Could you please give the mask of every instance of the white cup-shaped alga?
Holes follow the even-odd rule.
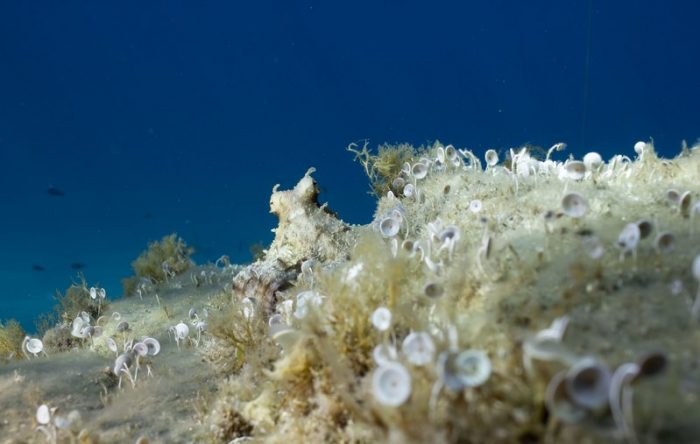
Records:
[[[372,376],[372,390],[375,400],[380,404],[391,407],[397,407],[406,402],[410,395],[412,390],[412,383],[410,374],[406,368],[401,364],[396,362],[386,362],[378,367],[374,372]]]
[[[402,351],[408,361],[412,364],[418,366],[422,366],[428,364],[433,360],[435,352],[435,346],[429,334],[424,332],[411,332],[404,340],[402,344]]]

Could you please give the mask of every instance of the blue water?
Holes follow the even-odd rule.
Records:
[[[373,205],[362,170],[343,149],[352,141],[425,143],[437,139],[482,153],[487,147],[506,148],[528,142],[545,146],[565,140],[575,155],[594,149],[608,156],[615,151],[632,155],[634,141],[653,137],[661,154],[675,155],[683,138],[693,142],[699,135],[700,74],[699,2],[512,1],[466,2],[387,1],[320,2],[276,1],[237,2],[131,1],[114,2],[37,0],[0,2],[0,319],[18,318],[29,330],[36,315],[51,308],[53,291],[67,287],[75,273],[69,264],[81,261],[88,280],[105,285],[111,298],[121,295],[120,279],[130,274],[130,263],[149,242],[175,230],[197,248],[196,261],[212,260],[225,253],[238,262],[249,261],[249,244],[270,242],[275,221],[266,208],[273,184],[291,187],[310,165],[316,167],[324,198],[347,221],[363,224],[371,220]],[[64,191],[64,197],[47,195],[49,185]]]

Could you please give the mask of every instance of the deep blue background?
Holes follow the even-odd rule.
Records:
[[[456,2],[397,1],[309,2],[287,1],[221,2],[193,1],[14,1],[0,2],[0,319],[15,317],[30,329],[35,315],[51,307],[51,293],[71,283],[70,262],[85,262],[88,280],[106,285],[110,298],[120,295],[119,279],[131,273],[129,264],[150,241],[175,230],[198,249],[198,261],[212,260],[226,252],[236,261],[248,261],[248,246],[255,241],[269,242],[275,222],[267,207],[272,185],[292,186],[310,165],[316,167],[324,198],[345,219],[359,224],[370,221],[374,206],[363,171],[343,149],[352,141],[425,143],[436,139],[482,152],[488,147],[505,148],[529,142],[545,146],[566,140],[572,152],[632,153],[633,142],[653,136],[662,154],[675,155],[682,139],[698,138],[700,52],[697,2],[512,1]],[[46,195],[49,184],[67,192],[62,198]],[[44,265],[46,272],[32,272],[32,264]]]

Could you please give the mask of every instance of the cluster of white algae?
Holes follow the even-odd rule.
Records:
[[[224,260],[195,268],[162,283],[140,287],[139,295],[110,304],[131,320],[133,335],[122,333],[123,342],[150,335],[160,340],[163,352],[152,362],[152,373],[129,384],[94,385],[103,403],[81,412],[81,431],[56,430],[56,440],[83,442],[208,442],[489,443],[700,442],[700,235],[700,147],[685,147],[673,160],[657,157],[652,142],[637,142],[633,158],[619,155],[605,162],[597,153],[567,158],[561,143],[546,152],[527,147],[481,156],[438,143],[417,149],[408,146],[382,147],[376,155],[359,146],[351,146],[379,197],[373,223],[350,226],[318,201],[318,188],[310,169],[292,190],[273,190],[269,207],[279,219],[274,240],[261,259],[247,266],[232,266]],[[96,380],[114,360],[101,337],[79,349],[6,365],[0,376],[24,384],[31,373],[40,392],[25,409],[48,405],[70,411],[72,401],[41,391],[41,376],[30,369],[68,356],[85,361],[84,376]],[[126,402],[158,380],[173,376],[171,391],[187,386],[188,374],[198,385],[158,408],[188,402],[171,415],[187,427],[173,425],[161,412],[142,412],[146,419],[128,426],[104,417],[124,415]],[[32,409],[12,433],[40,438]],[[180,335],[175,344],[167,336],[191,322],[198,327],[196,342]],[[169,396],[162,386],[150,395]]]

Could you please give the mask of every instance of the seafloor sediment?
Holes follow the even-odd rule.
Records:
[[[542,442],[700,442],[700,259],[700,148],[686,148],[674,159],[657,158],[652,142],[635,144],[636,159],[616,155],[606,163],[595,154],[561,160],[560,144],[538,159],[527,147],[505,155],[489,151],[484,159],[439,143],[417,150],[402,147],[384,148],[377,155],[354,149],[379,197],[373,223],[362,227],[346,224],[318,200],[318,188],[309,171],[292,190],[273,190],[270,210],[280,218],[274,240],[260,260],[242,267],[224,263],[197,266],[110,304],[99,337],[84,339],[70,350],[10,361],[0,367],[0,442],[145,442],[426,442],[519,443]],[[160,353],[137,358],[139,340],[151,336],[161,343]],[[118,355],[129,355],[126,365],[114,366]],[[36,414],[42,404],[51,410],[47,418]],[[117,352],[108,349],[108,338],[115,340]]]

